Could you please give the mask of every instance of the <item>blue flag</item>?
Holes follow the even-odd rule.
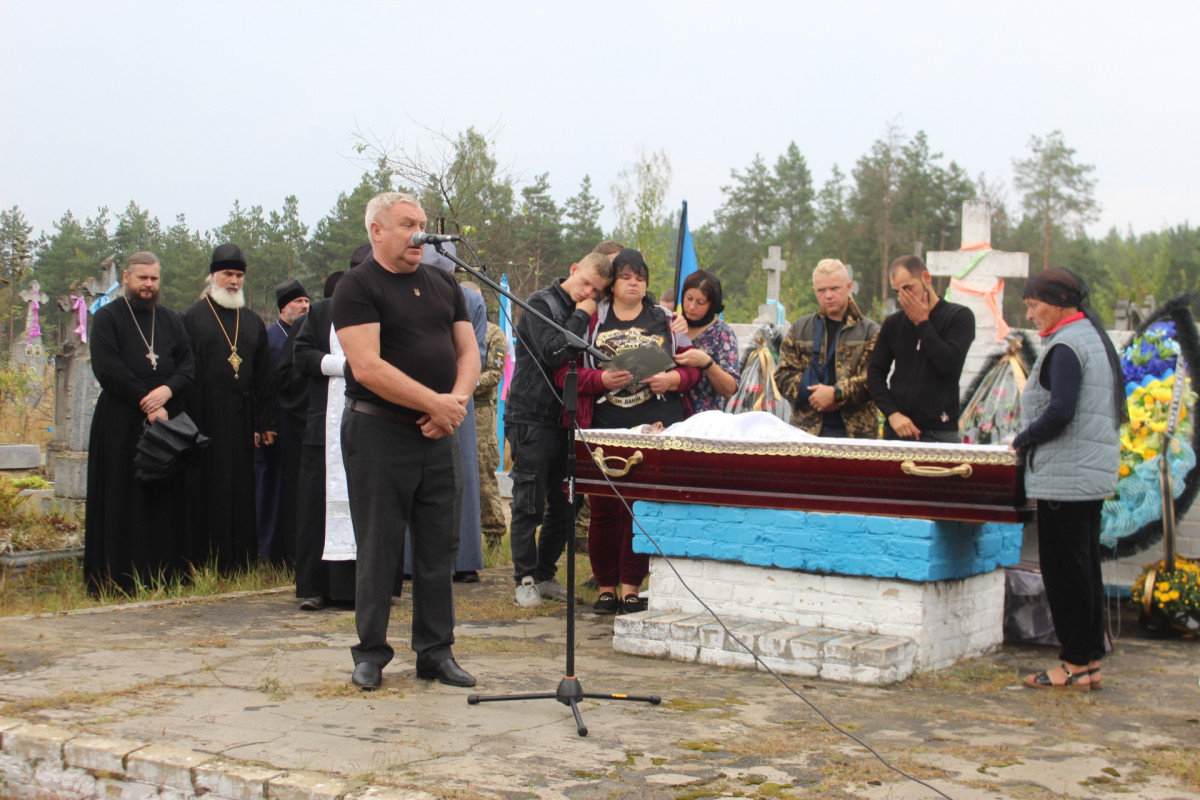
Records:
[[[683,283],[690,275],[698,270],[698,264],[688,224],[687,213],[687,203],[685,199],[682,204],[682,210],[677,244],[675,278],[673,286],[675,293],[675,307],[678,312],[682,307],[682,289]]]

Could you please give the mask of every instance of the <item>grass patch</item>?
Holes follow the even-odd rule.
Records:
[[[937,689],[954,692],[984,693],[1001,691],[1017,682],[1017,676],[1011,667],[1002,666],[987,658],[980,657],[966,660],[944,669],[930,672],[918,672],[905,681],[905,688],[920,690]]]
[[[230,572],[223,572],[209,565],[161,584],[140,582],[132,593],[109,587],[97,596],[89,595],[85,587],[82,565],[78,561],[69,560],[32,566],[21,573],[0,573],[0,616],[57,613],[84,608],[140,602],[194,598],[236,592],[274,589],[292,585],[293,578],[289,570],[281,566],[262,564]]]
[[[60,504],[52,504],[45,514],[28,507],[29,497],[19,494],[25,488],[44,488],[36,486],[36,482],[45,483],[39,476],[28,476],[20,479],[0,478],[0,552],[18,552],[38,550],[58,550],[77,547],[83,545],[83,522],[81,511],[68,511]]]
[[[1185,750],[1181,748],[1160,747],[1156,749],[1139,753],[1138,757],[1146,771],[1152,774],[1171,777],[1193,791],[1200,791],[1200,759],[1196,758],[1195,750]]]

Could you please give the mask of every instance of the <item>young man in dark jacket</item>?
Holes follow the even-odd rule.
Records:
[[[562,427],[563,400],[552,379],[554,369],[578,353],[569,350],[563,335],[527,312],[516,325],[515,368],[506,403],[504,432],[513,456],[510,538],[516,585],[515,598],[520,607],[539,607],[544,597],[565,601],[567,592],[555,578],[557,561],[563,552],[574,523],[574,510],[561,487],[565,476],[567,431]],[[528,303],[551,320],[582,337],[596,308],[595,300],[613,279],[610,258],[593,252],[570,268],[570,275],[529,296]],[[534,534],[540,523],[540,537]]]
[[[901,309],[883,321],[868,369],[868,387],[873,401],[885,417],[884,438],[942,442],[961,442],[958,432],[959,404],[959,381],[968,350],[975,336],[975,320],[970,308],[943,300],[932,290],[932,277],[919,256],[910,255],[897,258],[888,269],[891,286],[896,291]],[[894,361],[895,367],[889,382],[888,373]]]

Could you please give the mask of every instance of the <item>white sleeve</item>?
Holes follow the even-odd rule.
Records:
[[[321,371],[323,375],[335,377],[344,377],[344,370],[346,359],[343,355],[327,354],[322,357],[321,364]]]

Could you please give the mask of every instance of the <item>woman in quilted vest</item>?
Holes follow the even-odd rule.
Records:
[[[1118,355],[1095,314],[1087,307],[1088,291],[1085,283],[1067,269],[1054,267],[1041,270],[1027,282],[1024,295],[1028,319],[1034,322],[1044,345],[1022,395],[1022,429],[1012,446],[1024,454],[1026,495],[1037,500],[1039,556],[1047,599],[1060,647],[1060,665],[1024,679],[1029,688],[1088,691],[1102,688],[1100,661],[1105,653],[1104,608],[1099,546],[1102,503],[1115,492],[1120,455],[1119,428],[1128,415]]]

